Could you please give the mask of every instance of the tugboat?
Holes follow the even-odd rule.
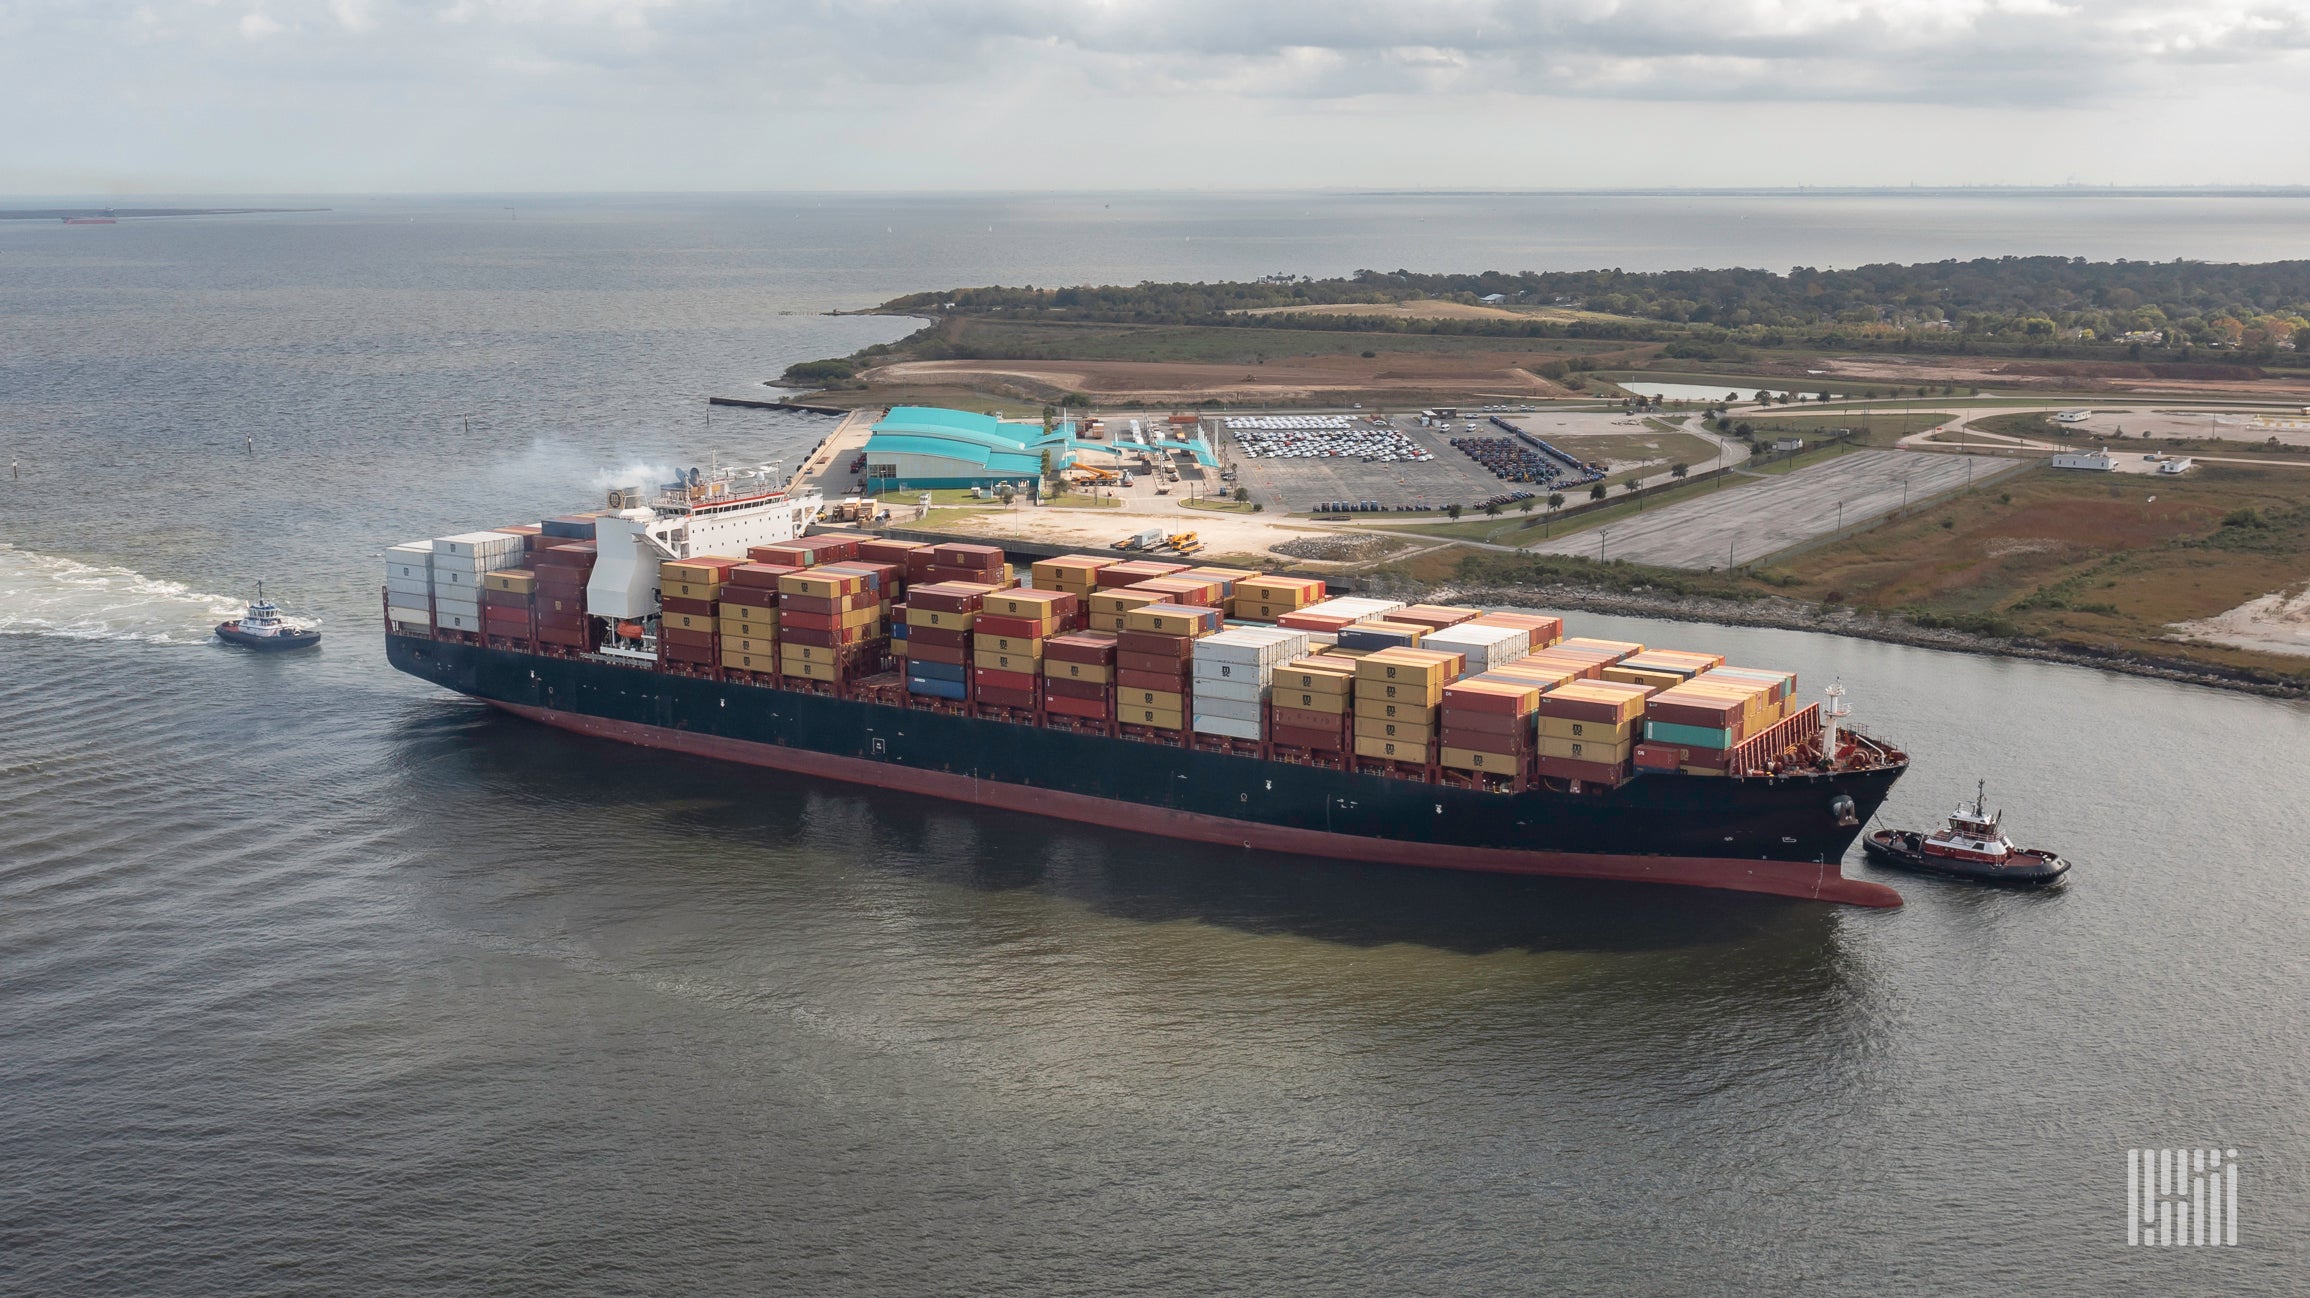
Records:
[[[2043,886],[2063,878],[2071,864],[2054,852],[2018,848],[1999,831],[2001,813],[1986,812],[1985,781],[1978,783],[1975,802],[1961,805],[1948,819],[1948,827],[1929,836],[1908,830],[1875,830],[1862,839],[1867,857],[1884,865],[1988,883],[2015,886]]]
[[[319,631],[292,622],[281,617],[279,607],[264,598],[260,581],[256,600],[248,605],[246,614],[241,618],[220,623],[216,630],[217,636],[226,643],[258,651],[281,651],[307,648],[318,644],[321,638]]]

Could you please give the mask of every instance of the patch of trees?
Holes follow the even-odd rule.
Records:
[[[1632,273],[1619,270],[1454,274],[1367,270],[1332,279],[1111,286],[962,288],[893,299],[884,309],[908,313],[1146,324],[1175,323],[1358,332],[1670,340],[1671,355],[1702,359],[1734,356],[1743,348],[1805,345],[1938,351],[1992,348],[2001,354],[2126,356],[2134,360],[2191,361],[2207,351],[2250,363],[2310,359],[2310,345],[2294,349],[2295,334],[2310,329],[2310,260],[2249,264],[2007,257],[1778,272],[1741,268]],[[1440,300],[1473,304],[1496,294],[1509,307],[1577,309],[1581,317],[1426,319],[1291,312],[1288,308]]]

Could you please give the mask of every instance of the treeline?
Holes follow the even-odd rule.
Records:
[[[2010,257],[1831,270],[1797,267],[1785,273],[1748,269],[1441,274],[1367,270],[1342,278],[1240,283],[1142,283],[1134,286],[980,287],[911,295],[888,302],[884,309],[917,314],[1009,315],[1028,319],[1548,337],[1677,338],[1694,348],[1807,344],[1963,350],[1981,341],[2048,354],[2106,354],[2119,349],[2137,358],[2186,359],[2193,348],[2222,351],[2226,360],[2291,359],[2296,332],[2310,329],[2310,261],[2240,264]],[[1252,310],[1434,300],[1474,303],[1495,295],[1510,309],[1560,308],[1608,318],[1547,320],[1480,319],[1428,320],[1290,313],[1247,315]]]

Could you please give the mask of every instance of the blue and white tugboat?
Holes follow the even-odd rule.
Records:
[[[1861,840],[1868,858],[1882,865],[2007,886],[2042,886],[2063,878],[2071,864],[2053,851],[2018,848],[2000,832],[2001,812],[1986,812],[1985,781],[1978,784],[1975,802],[1961,805],[1948,819],[1947,827],[1928,836],[1909,830],[1876,830]]]
[[[260,581],[256,600],[248,605],[246,614],[241,618],[219,623],[216,634],[226,643],[258,651],[281,651],[307,648],[317,645],[322,637],[319,631],[282,617],[279,608],[264,597]]]

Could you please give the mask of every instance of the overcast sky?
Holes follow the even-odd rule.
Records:
[[[0,0],[0,104],[12,123],[0,146],[0,193],[609,190],[1700,186],[1970,184],[2296,184],[2310,181],[2310,0],[943,0]]]

